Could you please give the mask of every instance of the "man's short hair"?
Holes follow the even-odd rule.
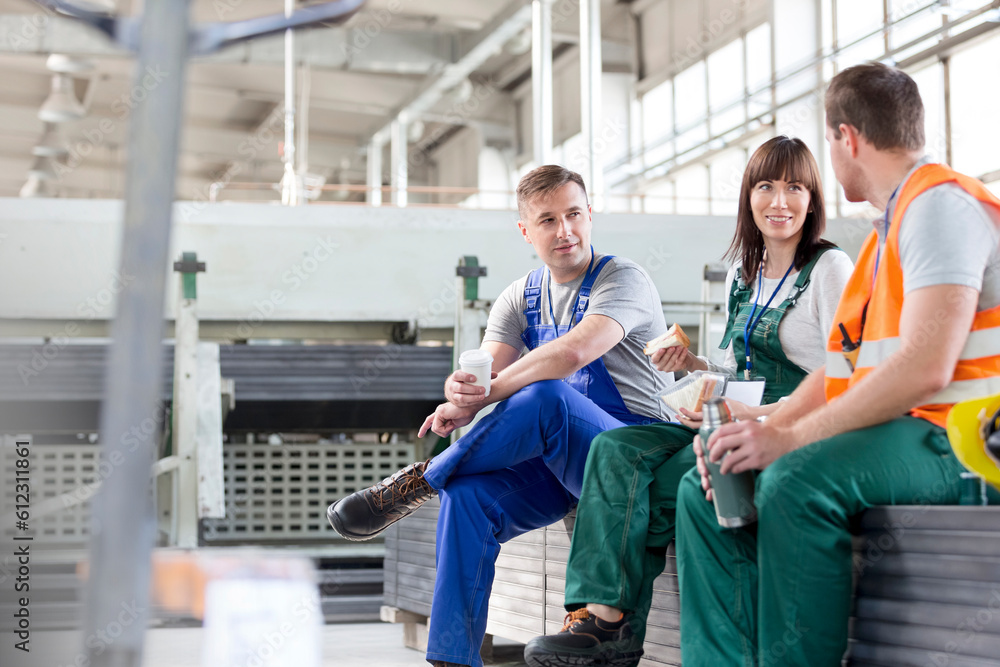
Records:
[[[845,69],[833,78],[827,91],[825,101],[826,121],[836,137],[840,138],[839,126],[843,124],[855,127],[861,135],[878,150],[903,149],[913,151],[922,149],[925,143],[924,110],[917,85],[913,79],[900,70],[878,63],[867,63]]]
[[[541,195],[547,195],[571,182],[576,183],[581,189],[586,199],[587,193],[584,181],[580,174],[558,165],[544,165],[534,169],[522,177],[517,187],[516,193],[518,212],[523,216],[523,205]]]

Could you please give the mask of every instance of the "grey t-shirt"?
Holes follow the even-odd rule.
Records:
[[[631,260],[615,256],[604,266],[594,283],[585,317],[597,314],[611,318],[620,324],[625,333],[624,339],[601,357],[630,412],[659,419],[663,418],[659,401],[653,396],[673,380],[672,373],[659,372],[642,351],[645,343],[667,331],[660,296],[647,272]],[[527,279],[526,275],[506,288],[492,307],[483,340],[502,342],[522,352],[526,349],[521,337],[526,328],[524,289]],[[551,288],[552,308],[557,324],[564,325],[570,323],[583,276],[566,283],[549,283],[549,275],[546,271],[541,286],[540,319],[541,324],[552,324],[549,309],[548,293]],[[595,267],[603,256],[599,254],[594,259]]]
[[[853,263],[846,252],[831,249],[824,253],[813,268],[809,285],[796,302],[796,306],[788,310],[778,326],[778,335],[782,348],[789,360],[809,373],[825,364],[827,340],[832,327],[837,306],[846,283],[853,271]],[[763,305],[781,282],[780,278],[771,279],[763,278],[755,286],[751,299],[755,298]],[[703,357],[710,369],[736,375],[737,364],[732,343],[730,343],[722,366],[713,364]],[[800,272],[796,270],[790,274],[772,301],[772,307],[777,306],[788,297]],[[731,287],[740,263],[738,262],[728,271],[726,285]]]
[[[943,284],[955,284],[971,287],[980,292],[977,310],[984,310],[1000,304],[1000,217],[995,210],[985,206],[955,183],[947,183],[932,188],[915,197],[906,211],[899,235],[900,257],[904,281],[904,294],[928,286]],[[884,215],[874,222],[883,250],[887,234]],[[892,220],[898,198],[898,191],[888,204],[888,219]],[[904,182],[921,166],[932,161],[925,157],[908,174]]]

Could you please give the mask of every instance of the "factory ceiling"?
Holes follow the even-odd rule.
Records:
[[[524,21],[523,0],[504,5],[493,0],[369,0],[346,24],[298,32],[295,41],[297,126],[308,128],[307,137],[299,136],[298,156],[307,159],[307,172],[328,183],[365,183],[366,154],[372,137],[405,107],[484,42],[491,47],[469,75],[410,122],[410,148],[430,151],[457,126],[478,125],[487,141],[509,149],[514,143],[514,108],[511,92],[530,78],[530,21],[502,41],[490,36],[502,29],[511,34],[511,18]],[[17,196],[30,172],[45,173],[46,185],[61,197],[121,198],[125,176],[127,133],[130,114],[168,72],[149,71],[136,80],[131,58],[88,27],[54,14],[27,0],[0,0],[0,196]],[[283,139],[284,39],[278,35],[233,47],[224,52],[192,61],[188,73],[176,196],[183,199],[206,199],[214,182],[276,184],[282,176],[281,147]],[[283,12],[283,0],[191,0],[193,22],[233,21]],[[603,0],[602,19],[606,53],[627,63],[628,6]],[[577,1],[564,0],[555,4],[553,27],[555,53],[575,49],[578,42]],[[53,90],[73,108],[73,96],[83,105],[62,115],[83,117],[47,125],[38,115],[43,106],[51,107]],[[90,4],[103,4],[123,16],[141,12],[140,0],[89,0]],[[432,184],[432,158],[411,169],[410,184]],[[69,151],[41,165],[38,154],[54,141]],[[250,198],[275,199],[276,193],[264,185]]]

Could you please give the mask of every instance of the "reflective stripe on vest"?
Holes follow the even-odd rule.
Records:
[[[828,340],[825,388],[828,401],[837,397],[900,350],[899,325],[904,297],[902,271],[899,254],[899,233],[905,211],[914,198],[929,189],[952,181],[987,206],[994,206],[1000,213],[1000,200],[982,186],[979,181],[957,173],[944,165],[928,164],[917,169],[902,187],[882,254],[878,275],[873,278],[878,245],[877,233],[873,231],[866,240],[837,309],[833,326]],[[952,405],[961,400],[1000,392],[1000,306],[977,312],[949,385],[923,405],[912,410],[911,414],[943,426]],[[853,373],[841,351],[842,335],[837,323],[843,323],[853,341],[863,338]],[[862,337],[861,316],[867,302],[868,309]],[[944,322],[928,321],[923,336],[932,328]],[[915,338],[921,337],[921,331],[916,331]]]

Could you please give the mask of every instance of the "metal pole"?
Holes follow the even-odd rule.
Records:
[[[309,142],[309,108],[311,96],[311,66],[305,62],[302,71],[302,82],[299,97],[299,105],[298,112],[299,120],[298,124],[296,152],[298,161],[297,173],[303,178],[309,171],[309,158],[308,154]]]
[[[407,124],[405,120],[398,117],[391,122],[391,138],[390,136],[392,204],[398,207],[407,207],[408,170],[407,153]]]
[[[602,143],[603,149],[598,149],[598,128],[602,119],[602,90],[601,86],[602,68],[601,19],[600,0],[580,0],[580,44],[581,102],[581,128],[585,147],[586,169],[583,175],[592,193],[591,203],[595,211],[603,208],[603,165],[602,152],[608,147]]]
[[[197,258],[195,253],[183,253],[181,260],[182,267],[179,271],[176,264],[178,291],[175,316],[174,372],[172,409],[173,425],[173,454],[181,459],[181,464],[173,477],[176,481],[176,546],[195,549],[198,545],[198,493],[199,483],[197,435],[198,427],[198,358],[199,324],[197,312]]]
[[[133,111],[129,133],[130,162],[125,194],[121,274],[133,277],[119,295],[101,416],[101,445],[103,458],[113,466],[94,501],[93,516],[103,521],[93,526],[84,636],[89,638],[118,624],[122,634],[109,645],[87,641],[83,649],[92,667],[138,667],[141,661],[150,587],[150,556],[155,534],[150,471],[163,418],[161,404],[165,276],[168,268],[169,239],[181,121],[189,30],[189,0],[145,0],[135,78],[137,83],[147,82],[148,98]],[[130,624],[120,623],[123,613],[134,619]]]
[[[367,158],[367,173],[368,201],[371,206],[377,207],[382,205],[382,158],[383,144],[374,138],[369,144]]]
[[[290,27],[285,31],[284,54],[284,148],[283,152],[284,168],[284,175],[282,181],[282,204],[294,206],[300,204],[299,191],[295,168],[295,102],[294,98],[295,86],[294,32]],[[290,17],[294,12],[295,0],[285,0],[285,17]]]
[[[553,0],[532,0],[532,85],[533,107],[533,153],[536,166],[551,163],[553,144],[552,52],[551,13]]]

